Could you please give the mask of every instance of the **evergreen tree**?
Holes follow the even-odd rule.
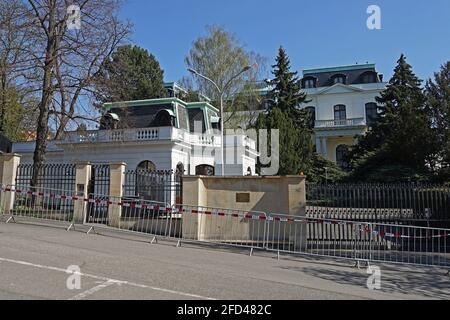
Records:
[[[22,140],[26,138],[26,128],[24,124],[24,120],[29,117],[33,115],[31,112],[27,112],[21,104],[21,100],[19,95],[19,91],[15,88],[8,88],[5,90],[0,89],[0,132],[6,137],[12,141],[18,141]]]
[[[149,99],[165,97],[167,93],[164,87],[163,72],[157,59],[146,50],[137,46],[124,45],[118,48],[112,55],[110,59],[105,60],[95,82],[97,97],[99,103]]]
[[[275,77],[273,81],[274,87],[269,96],[272,102],[267,114],[261,114],[258,119],[256,126],[257,129],[278,129],[280,139],[279,143],[280,157],[280,164],[279,174],[282,175],[298,174],[303,173],[308,175],[312,170],[312,165],[314,158],[312,131],[309,127],[309,113],[298,108],[306,99],[306,95],[302,92],[301,85],[296,72],[290,72],[290,62],[285,50],[281,47],[276,59],[276,63],[273,67],[273,73]]]
[[[430,79],[426,85],[425,91],[427,103],[427,108],[431,116],[433,127],[436,133],[436,167],[439,168],[438,173],[441,180],[448,180],[450,177],[450,60],[442,66],[440,72],[434,74],[434,81]]]
[[[425,98],[421,87],[421,82],[413,72],[404,55],[402,54],[395,69],[394,74],[387,87],[377,99],[379,106],[380,116],[378,121],[366,135],[360,138],[358,143],[350,153],[350,158],[354,171],[352,175],[354,179],[386,181],[388,179],[399,181],[409,180],[419,180],[428,175],[433,153],[434,143],[430,120],[425,107]]]
[[[290,60],[283,47],[280,47],[276,60],[276,64],[272,66],[273,70],[273,74],[275,77],[272,83],[273,87],[272,91],[269,93],[269,97],[275,102],[269,109],[276,108],[280,109],[294,120],[295,124],[301,127],[307,127],[306,124],[309,116],[307,112],[299,107],[302,103],[306,101],[306,93],[303,92],[301,86],[301,81],[299,80],[297,72],[291,72]]]
[[[307,178],[308,182],[317,183],[334,183],[342,181],[346,179],[348,175],[344,170],[335,163],[321,156],[322,155],[314,154],[312,169],[309,173]]]

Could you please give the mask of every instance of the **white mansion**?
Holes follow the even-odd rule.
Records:
[[[167,171],[181,171],[188,175],[211,175],[220,174],[221,166],[220,156],[221,138],[219,123],[219,110],[207,102],[187,103],[177,97],[176,90],[183,90],[173,83],[167,85],[171,97],[167,98],[105,104],[99,130],[93,130],[67,132],[62,139],[48,141],[46,163],[68,163],[86,161],[93,163],[125,162],[128,169],[145,169]],[[244,135],[226,136],[225,143],[225,175],[254,175],[257,156],[255,142]],[[21,155],[21,163],[31,163],[36,142],[20,142],[13,145],[12,151]]]
[[[317,153],[343,167],[347,166],[343,158],[349,146],[355,145],[356,137],[364,134],[378,117],[377,103],[375,99],[385,89],[386,85],[383,81],[383,76],[377,72],[375,64],[358,64],[346,66],[303,70],[302,86],[310,101],[301,106],[311,111],[314,116],[315,123],[314,128]]]
[[[307,95],[307,102],[298,107],[310,110],[312,115],[316,148],[317,153],[345,168],[344,156],[348,151],[348,147],[355,144],[358,136],[364,135],[370,128],[372,123],[377,120],[378,112],[376,98],[386,88],[386,84],[383,80],[383,75],[377,72],[375,64],[356,64],[354,65],[340,66],[327,68],[309,69],[303,71],[303,76],[301,80],[302,88]],[[245,128],[256,121],[260,113],[266,110],[271,99],[265,98],[272,88],[269,81],[259,83],[260,87],[258,91],[261,97],[261,104],[258,110],[237,112],[235,120],[229,125]]]
[[[48,163],[66,163],[80,161],[87,161],[94,163],[125,162],[130,169],[144,168],[154,170],[180,170],[188,175],[219,175],[221,169],[220,154],[221,142],[219,110],[209,103],[206,97],[203,102],[188,103],[180,99],[184,90],[175,83],[167,83],[166,87],[170,98],[111,103],[104,104],[104,114],[97,130],[67,132],[62,139],[49,141],[46,158]],[[346,166],[344,156],[350,146],[355,144],[357,136],[365,134],[377,117],[377,106],[375,98],[386,88],[382,75],[377,72],[374,64],[357,64],[348,66],[303,70],[302,88],[307,94],[308,102],[300,107],[310,110],[313,115],[316,147],[318,153],[342,167]],[[225,136],[225,175],[231,176],[254,175],[256,160],[258,154],[255,141],[242,134]],[[35,146],[34,142],[13,143],[12,152],[22,155],[21,163],[31,163]],[[230,126],[243,128],[256,119],[259,112],[264,112],[264,101],[258,112],[237,112]],[[271,88],[264,84],[258,91],[263,98]]]

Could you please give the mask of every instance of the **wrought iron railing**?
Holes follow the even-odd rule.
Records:
[[[181,202],[182,192],[182,174],[171,170],[159,171],[144,170],[140,169],[138,170],[129,170],[125,172],[125,182],[123,186],[125,197],[132,197],[141,199],[173,204]]]
[[[75,186],[75,180],[76,164],[65,163],[67,164],[44,164],[37,167],[38,175],[37,183],[35,187],[65,190],[74,190]],[[16,176],[16,187],[19,188],[26,189],[30,187],[33,173],[33,164],[20,164],[17,169]]]
[[[450,222],[450,187],[443,185],[410,183],[412,184],[307,184],[307,217],[320,218],[354,220],[370,222],[385,222],[407,224],[413,223],[443,227]]]

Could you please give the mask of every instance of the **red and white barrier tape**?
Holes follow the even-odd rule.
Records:
[[[370,231],[370,224],[361,222],[328,220],[308,218],[298,219],[288,217],[274,216],[268,216],[259,213],[243,212],[239,212],[235,211],[227,212],[219,210],[200,210],[194,209],[186,210],[186,206],[178,205],[174,208],[153,204],[144,204],[133,201],[114,201],[97,198],[86,198],[78,196],[63,195],[51,193],[31,191],[31,190],[26,191],[19,189],[1,187],[1,192],[12,192],[32,196],[65,200],[72,201],[76,201],[81,200],[85,202],[106,205],[116,205],[128,208],[143,209],[176,213],[181,214],[189,213],[193,214],[214,215],[222,217],[228,216],[236,218],[243,218],[253,220],[282,222],[291,223],[337,225],[353,225],[362,226],[359,231],[372,234],[384,238],[407,239],[433,239],[450,237],[450,232],[442,234],[427,236],[405,235],[399,232],[395,233],[374,230]]]
[[[141,209],[158,210],[162,210],[167,212],[171,212],[172,208],[161,205],[151,204],[141,204],[134,201],[114,201],[98,198],[86,198],[79,196],[69,195],[65,195],[50,193],[46,192],[26,191],[20,189],[8,188],[3,188],[2,186],[1,191],[4,192],[13,192],[19,194],[23,194],[28,196],[32,196],[44,198],[58,199],[72,201],[76,201],[80,200],[88,203],[92,203],[102,205],[116,205],[125,207]]]
[[[199,210],[195,208],[190,208],[187,206],[183,206],[177,205],[175,209],[173,209],[173,213],[184,214],[191,214],[211,216],[213,215],[217,216],[224,217],[228,216],[236,218],[242,218],[254,220],[267,220],[268,218],[263,214],[247,212],[242,212],[232,211],[228,212],[220,210]]]

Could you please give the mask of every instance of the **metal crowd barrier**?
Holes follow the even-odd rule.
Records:
[[[265,246],[267,227],[267,216],[264,212],[256,211],[249,211],[211,207],[199,206],[191,206],[182,204],[173,206],[172,214],[176,216],[180,223],[178,236],[181,241],[197,241],[237,247],[258,248],[263,249]]]
[[[400,264],[429,266],[450,267],[450,229],[432,228],[413,226],[392,225],[380,223],[368,223],[365,231],[370,237],[370,244],[371,244],[369,261],[373,261]]]
[[[48,188],[37,187],[25,189],[21,189],[14,186],[2,186],[1,196],[2,200],[2,215],[9,216],[8,222],[12,220],[16,217],[39,220],[63,222],[69,224],[73,224],[75,202],[79,201],[83,201],[83,198],[73,196],[73,190],[63,190]]]
[[[179,205],[171,206],[165,203],[128,197],[110,197],[91,194],[87,200],[87,207],[84,224],[90,226],[91,230],[97,228],[108,228],[123,231],[149,235],[153,236],[153,239],[162,238],[177,240],[178,243],[195,241],[251,248],[264,248],[266,239],[266,223],[267,217],[264,212],[235,210],[219,208]]]
[[[307,255],[350,259],[358,261],[368,261],[368,256],[365,248],[369,244],[367,236],[364,231],[365,223],[339,220],[331,220],[275,214],[268,215],[268,225],[267,250],[271,251]]]
[[[171,234],[171,219],[170,212],[172,207],[162,202],[152,201],[128,197],[115,197],[111,196],[90,194],[87,200],[85,219],[84,224],[90,227],[90,231],[94,228],[108,228],[123,231],[162,236],[166,237]]]
[[[92,229],[98,227],[152,236],[152,241],[162,238],[176,240],[178,244],[182,242],[195,242],[249,248],[251,253],[256,249],[279,253],[326,257],[357,261],[389,263],[429,266],[450,267],[450,229],[431,228],[414,226],[303,217],[210,207],[192,206],[182,204],[171,206],[165,203],[126,197],[115,197],[90,194],[87,198],[71,195],[68,191],[45,188],[36,188],[32,190],[21,190],[11,186],[5,186],[0,191],[2,202],[2,215],[63,222],[73,225],[74,221],[74,208],[82,211],[83,224]],[[13,194],[13,202],[5,209],[7,195]]]

